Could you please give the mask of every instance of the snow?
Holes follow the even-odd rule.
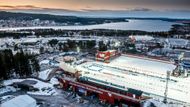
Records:
[[[5,101],[14,97],[13,95],[8,95],[0,97],[0,102],[3,103]]]
[[[187,46],[187,45],[189,41],[185,39],[178,39],[172,38],[168,38],[167,40],[166,38],[166,42],[170,45],[175,46]]]
[[[173,71],[176,67],[177,66],[171,63],[157,60],[151,59],[142,58],[134,56],[124,55],[126,56],[121,56],[112,61],[109,65],[112,66],[122,68],[128,70],[135,71],[143,73],[150,75],[160,76],[161,77],[165,78],[167,73],[167,71]]]
[[[18,96],[8,101],[1,104],[1,107],[37,107],[36,100],[31,97],[27,95],[21,95],[19,96]]]
[[[76,73],[76,71],[74,67],[64,62],[61,62],[59,66],[61,66],[59,67],[65,71],[73,73]]]
[[[130,36],[129,38],[135,39],[137,41],[149,41],[155,39],[151,36],[146,36],[148,35],[144,36],[139,36],[141,35],[137,36]]]
[[[154,104],[155,107],[184,107],[182,105],[172,104],[167,104],[169,103],[166,104],[162,102],[154,100],[155,99],[150,99],[148,100],[143,103],[143,107],[151,107],[151,103]]]
[[[45,65],[49,64],[50,61],[48,60],[44,60],[39,63],[40,65],[44,64]]]
[[[16,92],[16,89],[14,87],[10,86],[6,86],[2,88],[0,88],[0,95],[5,93],[12,92]]]
[[[37,84],[36,84],[32,86],[39,89],[39,91],[32,92],[28,92],[28,94],[39,95],[55,95],[58,93],[55,91],[55,87],[54,89],[53,84],[44,82],[34,79],[28,79],[31,80],[37,81]],[[45,90],[43,91],[44,88],[48,88],[52,90]]]
[[[57,93],[54,87],[52,86],[57,82],[54,80],[52,80],[52,83],[48,83],[40,81],[36,79],[29,78],[27,79],[16,79],[8,80],[4,81],[4,84],[5,86],[13,84],[15,82],[21,82],[25,80],[30,80],[37,81],[37,83],[33,85],[33,87],[39,89],[39,91],[30,92],[26,92],[29,94],[38,95],[56,95]],[[44,88],[48,90],[43,90]]]
[[[56,78],[52,78],[50,81],[50,83],[54,85],[59,84],[59,82]]]
[[[93,80],[93,79],[100,80],[110,83],[116,84],[122,86],[123,88],[119,87],[111,86],[120,89],[127,90],[127,88],[130,88],[135,89],[143,91],[145,96],[154,97],[154,96],[158,96],[159,98],[163,98],[164,96],[165,89],[166,85],[166,72],[174,70],[176,66],[173,64],[168,62],[157,60],[152,59],[140,58],[126,56],[122,56],[118,58],[117,58],[110,63],[96,62],[87,62],[80,65],[75,68],[79,71],[82,71],[82,77],[87,78],[91,81],[98,83],[98,84],[109,85],[102,82],[97,81]],[[189,83],[190,85],[190,78],[182,78],[170,76],[170,79],[168,85],[168,99],[173,100],[171,101],[183,103],[185,102],[190,104],[190,88]],[[98,71],[97,72],[98,69],[102,69]]]
[[[88,70],[99,71],[101,71],[102,69],[101,65],[110,66],[109,69],[107,68],[103,70],[106,70],[106,69],[113,71],[118,71],[117,69],[113,69],[111,68],[116,68],[129,71],[137,72],[148,75],[156,76],[164,78],[166,78],[167,72],[168,71],[173,71],[176,67],[177,66],[172,63],[168,62],[154,59],[138,57],[134,56],[127,55],[123,55],[113,60],[108,64],[96,62],[94,63],[89,62],[82,65],[87,65],[89,66],[85,66]],[[82,69],[84,68],[79,66],[76,68]],[[120,72],[122,72],[121,70]]]
[[[25,38],[27,39],[23,38],[22,39],[22,43],[34,43],[38,42],[38,39],[36,38]]]
[[[20,82],[24,80],[25,79],[11,79],[9,80],[4,80],[3,83],[5,86],[11,85],[15,82]]]
[[[103,69],[101,67],[96,65],[91,65],[93,66],[88,66],[89,71],[90,70],[97,71],[101,71]]]
[[[38,77],[44,80],[45,80],[49,77],[48,76],[52,70],[53,69],[49,69],[39,72],[39,76]]]

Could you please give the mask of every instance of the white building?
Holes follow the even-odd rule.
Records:
[[[154,37],[146,35],[145,36],[143,35],[140,35],[136,36],[129,36],[130,39],[136,41],[143,41],[141,42],[149,41],[154,39]]]
[[[166,61],[135,56],[129,55],[123,55],[113,60],[109,63],[95,62],[90,62],[84,63],[80,65],[76,68],[80,73],[81,71],[81,76],[80,78],[88,81],[107,86],[116,88],[127,91],[128,89],[132,89],[139,90],[143,92],[142,96],[147,96],[151,97],[156,98],[163,101],[165,95],[167,71],[173,72],[176,68],[177,67],[174,63]],[[190,85],[189,87],[190,82],[190,78],[183,78],[175,77],[171,75],[168,84],[168,100],[179,103],[183,104],[186,103],[190,104]]]
[[[187,48],[189,41],[185,39],[177,39],[173,38],[169,38],[165,40],[165,47],[174,48]]]
[[[36,100],[31,97],[27,95],[22,95],[15,97],[1,104],[0,107],[37,107]]]

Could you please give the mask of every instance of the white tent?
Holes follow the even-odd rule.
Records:
[[[72,73],[76,73],[76,71],[71,65],[64,63],[66,62],[61,62],[63,63],[60,63],[60,68],[61,68],[65,71]]]
[[[19,96],[18,96],[12,99],[1,104],[0,107],[37,107],[36,100],[31,97],[27,95],[21,95]]]

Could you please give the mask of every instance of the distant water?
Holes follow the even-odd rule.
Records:
[[[177,23],[171,22],[170,22],[159,20],[129,20],[129,22],[121,22],[113,23],[109,23],[94,25],[85,25],[69,26],[58,26],[42,27],[26,27],[10,28],[0,28],[0,31],[5,30],[13,30],[30,29],[50,29],[48,28],[56,29],[73,30],[84,30],[89,29],[87,30],[98,29],[105,29],[122,30],[135,30],[148,31],[152,32],[157,31],[166,31],[170,30],[171,26],[172,25]]]

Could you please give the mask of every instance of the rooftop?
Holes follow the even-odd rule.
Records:
[[[36,100],[31,97],[27,95],[22,95],[18,96],[8,101],[1,104],[1,107],[37,107],[36,102]]]
[[[96,62],[95,61],[91,62],[84,63],[76,67],[77,70],[82,71],[82,75],[84,78],[88,78],[88,80],[93,82],[110,86],[110,84],[108,83],[117,84],[117,86],[113,85],[111,86],[121,89],[126,90],[126,88],[130,88],[138,90],[145,92],[144,94],[148,93],[148,95],[159,96],[159,97],[164,96],[165,88],[165,84],[167,73],[167,71],[171,71],[175,70],[177,66],[175,65],[171,62],[148,58],[130,55],[123,55],[111,61],[110,63]],[[168,98],[169,98],[178,102],[186,102],[190,103],[190,100],[188,99],[190,95],[189,91],[190,87],[188,86],[190,78],[179,78],[171,76],[169,81],[168,90]]]
[[[166,42],[170,43],[172,45],[187,45],[189,41],[185,39],[177,39],[173,38],[170,38],[166,39]]]
[[[153,59],[140,57],[129,55],[123,55],[113,60],[109,63],[107,64],[99,62],[89,62],[85,63],[78,67],[79,70],[84,70],[86,69],[90,71],[101,71],[118,72],[122,72],[129,71],[141,73],[143,74],[157,76],[165,78],[167,73],[167,71],[173,71],[176,67],[177,66],[170,62]]]
[[[119,57],[112,61],[109,65],[112,66],[122,68],[127,70],[136,71],[134,72],[139,72],[147,74],[159,76],[164,76],[164,78],[167,72],[168,71],[172,71],[176,68],[176,64],[175,66],[172,62],[165,61],[154,59],[147,58],[143,57],[134,56],[130,55],[123,55]]]

